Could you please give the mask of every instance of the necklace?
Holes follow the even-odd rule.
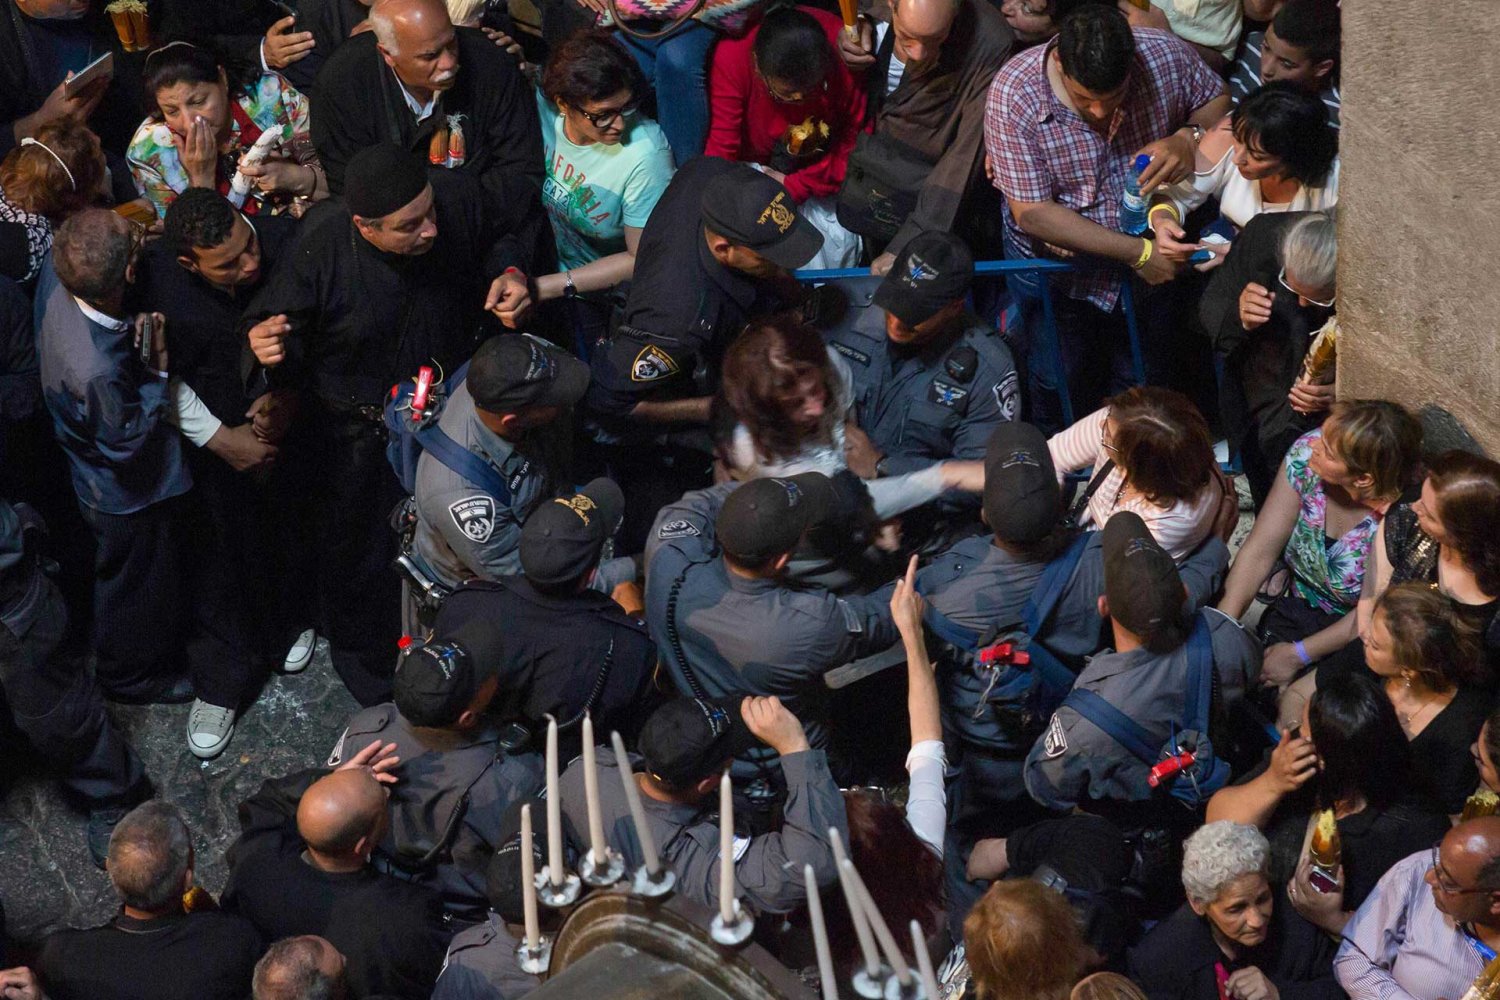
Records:
[[[1419,718],[1429,709],[1437,705],[1442,699],[1442,694],[1434,692],[1429,697],[1420,699],[1418,705],[1413,709],[1404,711],[1398,708],[1397,713],[1403,729],[1410,730],[1412,723]],[[1406,681],[1404,687],[1409,694],[1412,689],[1411,681]],[[1396,700],[1392,697],[1393,705]]]

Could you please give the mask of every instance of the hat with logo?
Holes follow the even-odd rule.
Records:
[[[1149,640],[1165,629],[1183,624],[1185,591],[1173,559],[1154,538],[1143,520],[1132,511],[1117,511],[1106,521],[1101,541],[1105,579],[1105,592],[1111,618],[1142,639]]]
[[[605,543],[619,527],[623,514],[624,499],[621,489],[608,478],[598,478],[587,484],[576,494],[556,498],[540,505],[525,522],[521,533],[519,555],[523,573],[531,582],[545,586],[565,584],[579,579],[595,567]]]
[[[745,164],[737,164],[707,182],[701,204],[703,222],[713,231],[734,243],[747,248],[787,270],[794,270],[807,264],[823,245],[823,235],[798,210],[796,203],[783,185]]]
[[[393,700],[401,715],[414,725],[442,728],[454,724],[472,703],[482,684],[485,673],[475,654],[474,643],[459,636],[460,628],[441,637],[436,632],[430,640],[410,642],[402,650],[393,680]]]
[[[966,296],[973,284],[974,258],[964,241],[950,233],[941,231],[924,231],[911,239],[875,292],[872,302],[909,326],[915,326],[931,318],[949,304]]]
[[[667,702],[649,716],[641,730],[638,745],[648,773],[678,789],[685,789],[720,770],[727,761],[742,754],[758,741],[743,720],[740,707],[743,695],[735,695],[713,699],[680,698]]]
[[[828,477],[820,473],[810,472],[787,477],[763,478],[749,481],[735,489],[724,502],[715,522],[716,537],[727,556],[747,566],[757,566],[772,558],[794,550],[808,529],[819,522],[836,504],[834,489]]]
[[[1042,540],[1058,525],[1061,512],[1061,492],[1045,435],[1032,425],[1021,422],[1001,422],[993,431],[987,443],[984,464],[983,512],[991,531],[1003,541],[1026,544]]]
[[[589,366],[557,346],[529,334],[501,334],[492,337],[479,346],[470,362],[465,384],[476,406],[492,413],[505,413],[532,406],[572,407],[582,398],[589,384]]]

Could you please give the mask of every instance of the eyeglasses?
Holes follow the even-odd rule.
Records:
[[[1108,432],[1110,415],[1107,411],[1105,419],[1101,424],[1100,439],[1099,443],[1101,449],[1118,454],[1118,448],[1108,439]]]
[[[619,108],[607,109],[597,112],[591,112],[578,108],[579,113],[595,128],[606,128],[612,125],[621,118],[633,118],[639,109],[639,102],[634,101]]]
[[[1484,888],[1463,888],[1453,881],[1450,876],[1445,873],[1441,867],[1440,852],[1441,841],[1432,845],[1431,852],[1430,865],[1434,875],[1434,880],[1438,889],[1449,895],[1463,895],[1489,893],[1495,890]]]
[[[1309,304],[1315,306],[1322,308],[1333,308],[1336,304],[1336,299],[1332,299],[1327,301],[1321,301],[1304,295],[1289,285],[1286,279],[1286,270],[1284,265],[1279,272],[1278,279],[1280,285],[1295,296],[1306,299]]]

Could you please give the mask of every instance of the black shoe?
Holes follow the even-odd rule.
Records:
[[[154,688],[134,689],[125,692],[105,690],[104,695],[107,700],[118,703],[137,705],[164,704],[182,704],[192,701],[195,697],[195,690],[191,678],[183,675],[164,682]]]
[[[90,810],[87,826],[87,844],[90,855],[98,868],[104,869],[111,836],[116,825],[131,810],[127,807],[111,807]]]

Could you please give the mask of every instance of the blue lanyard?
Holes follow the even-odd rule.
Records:
[[[1462,929],[1465,936],[1479,954],[1486,965],[1497,957],[1497,952],[1486,944],[1468,929],[1465,925]]]

